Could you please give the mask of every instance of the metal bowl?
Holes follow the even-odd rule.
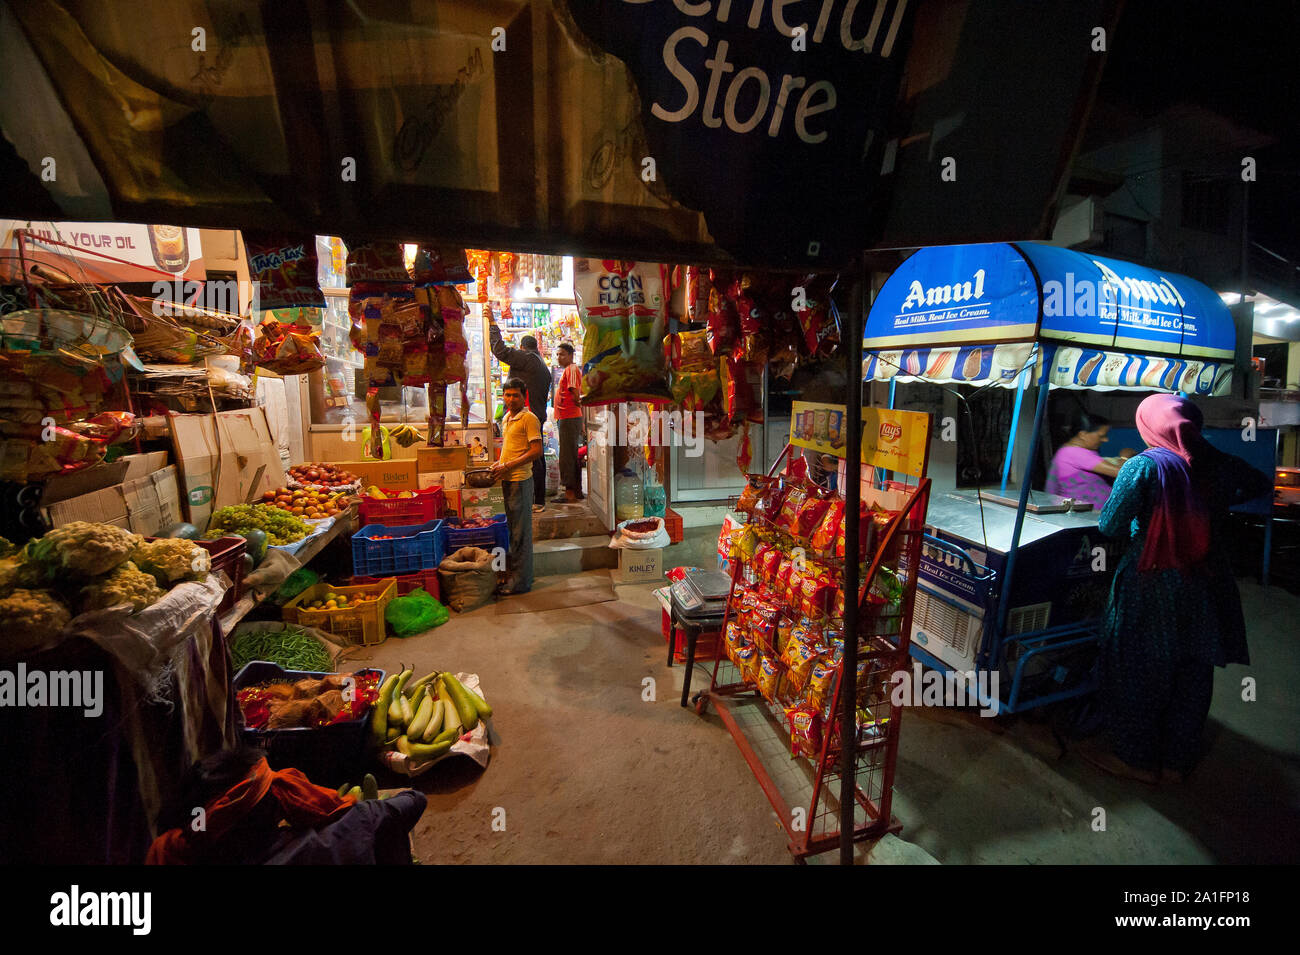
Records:
[[[469,487],[480,489],[490,487],[497,482],[490,469],[486,468],[473,468],[467,469],[464,473],[464,481]]]

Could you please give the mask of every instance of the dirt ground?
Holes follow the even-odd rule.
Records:
[[[421,674],[435,668],[478,673],[485,696],[494,707],[492,760],[484,771],[465,757],[447,761],[412,782],[429,797],[429,807],[414,833],[415,853],[424,862],[515,864],[546,863],[748,863],[791,864],[782,829],[733,741],[714,713],[702,718],[679,706],[682,666],[669,669],[652,585],[617,586],[618,601],[532,614],[497,615],[492,605],[458,616],[436,630],[406,640],[392,638],[359,659],[391,671],[404,662]],[[404,778],[385,772],[380,786],[401,786]],[[642,700],[647,676],[655,681],[653,702]],[[498,810],[504,810],[504,832],[492,828]],[[707,682],[708,674],[697,669],[693,687]]]

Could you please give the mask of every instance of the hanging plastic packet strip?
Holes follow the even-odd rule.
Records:
[[[319,286],[318,269],[315,240],[313,236],[289,236],[278,234],[260,234],[244,231],[243,235],[251,277],[256,283],[256,299],[252,306],[256,311],[295,307],[325,308],[325,297]]]
[[[405,266],[404,250],[402,244],[389,241],[374,241],[350,240],[345,237],[344,243],[347,248],[346,278],[349,285],[364,283],[388,283],[407,284],[411,282],[411,277]]]
[[[578,308],[585,328],[582,403],[586,405],[630,401],[668,402],[673,397],[668,384],[663,348],[667,302],[666,266],[632,261],[579,258],[574,260],[574,282]]]

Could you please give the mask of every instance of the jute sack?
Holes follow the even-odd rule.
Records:
[[[492,566],[492,554],[478,547],[463,547],[445,558],[438,567],[439,582],[445,602],[454,611],[460,613],[475,609],[489,601],[493,595],[497,584],[497,576]]]

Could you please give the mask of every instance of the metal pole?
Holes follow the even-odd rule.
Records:
[[[1001,479],[1000,494],[1005,497],[1015,448],[1015,439],[1018,429],[1024,396],[1031,373],[1028,369],[1021,373],[1017,381],[1016,390],[1010,434],[1008,440]]]
[[[853,864],[856,773],[856,673],[858,653],[859,517],[861,494],[862,383],[863,289],[866,278],[863,258],[859,257],[856,264],[846,324],[845,346],[847,350],[846,445],[844,607],[843,656],[840,682],[841,710],[840,864]]]
[[[1055,356],[1056,346],[1050,345],[1044,347],[1040,355],[1042,373],[1039,384],[1040,391],[1037,397],[1037,404],[1025,473],[1021,475],[1021,484],[1016,517],[1000,591],[995,640],[999,647],[1004,634],[1010,609],[1011,590],[1014,574],[1017,552],[1027,506],[1030,489],[1029,472],[1039,447],[1042,424],[1045,416],[1048,393],[1050,389],[1050,369]],[[986,660],[985,664],[996,664],[996,660]],[[995,650],[997,646],[989,646]]]

